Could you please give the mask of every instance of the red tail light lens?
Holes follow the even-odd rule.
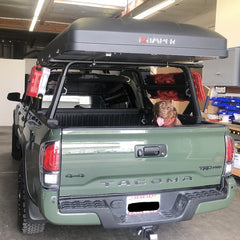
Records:
[[[225,161],[227,162],[231,162],[233,160],[234,150],[234,139],[233,141],[232,137],[228,136],[225,137],[226,151],[226,156]]]
[[[51,144],[46,146],[44,153],[43,160],[43,168],[48,171],[59,171],[60,154],[60,150],[59,143],[57,142]]]

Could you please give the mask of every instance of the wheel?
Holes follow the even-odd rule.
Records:
[[[12,152],[11,154],[14,159],[19,161],[21,158],[22,157],[20,144],[19,143],[17,135],[16,137],[15,129],[15,125],[13,125],[12,128]]]
[[[28,197],[27,195],[25,181],[23,167],[21,163],[19,168],[18,175],[18,223],[19,229],[22,233],[27,234],[34,234],[43,232],[45,229],[45,222],[41,221],[32,220],[28,215]]]

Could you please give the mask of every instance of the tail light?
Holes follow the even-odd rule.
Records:
[[[225,175],[228,176],[232,174],[233,166],[234,149],[234,140],[229,136],[225,136],[225,146],[226,150],[225,161]]]
[[[47,188],[54,188],[58,187],[59,177],[60,157],[60,143],[58,140],[57,142],[53,142],[46,144],[45,144],[41,147],[40,158],[40,179],[43,186]]]

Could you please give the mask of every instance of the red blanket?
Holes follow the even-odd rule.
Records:
[[[159,74],[153,75],[155,84],[164,85],[172,85],[176,84],[176,82],[181,82],[183,77],[184,79],[184,74],[182,73],[170,73],[168,74]],[[163,100],[169,100],[182,101],[186,100],[185,98],[181,96],[177,90],[171,89],[169,87],[169,90],[158,90],[157,93],[157,97],[155,96],[154,98],[159,98]],[[206,97],[203,89],[201,76],[199,73],[193,72],[192,73],[192,78],[193,78],[197,96],[199,102],[204,101]]]

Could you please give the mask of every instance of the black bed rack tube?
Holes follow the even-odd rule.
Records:
[[[200,108],[198,102],[198,98],[197,96],[195,87],[194,82],[190,69],[186,66],[183,66],[181,67],[183,71],[187,76],[187,79],[188,81],[191,94],[192,102],[194,111],[194,115],[196,118],[196,123],[200,123],[202,120],[202,118]]]
[[[195,64],[163,63],[145,63],[127,62],[129,63],[123,62],[117,62],[95,61],[94,60],[95,65],[93,68],[97,65],[99,64],[120,65],[122,64],[128,66],[128,65],[143,66],[158,66],[167,67],[165,66],[174,67],[180,67],[186,75],[189,82],[189,86],[192,94],[192,99],[194,110],[194,114],[197,119],[197,122],[200,122],[202,120],[201,113],[198,103],[198,101],[195,88],[190,69],[191,67],[198,68],[202,68],[202,64]],[[53,99],[49,108],[46,114],[47,118],[49,119],[53,119],[61,96],[62,91],[65,81],[68,70],[72,65],[77,64],[86,64],[92,65],[93,61],[77,61],[57,60],[52,60],[52,62],[59,63],[61,64],[64,63],[66,64],[64,68],[60,77],[60,79],[57,84],[57,90],[54,94]]]
[[[107,61],[84,60],[80,61],[75,61],[72,63],[77,64],[89,64],[90,67],[92,65],[93,68],[97,66],[98,65],[107,65],[111,66],[111,65],[130,66],[151,66],[170,67],[176,67],[185,66],[191,68],[201,68],[204,66],[200,63],[170,63],[152,62],[115,62]],[[57,63],[61,64],[63,63],[67,64],[73,62],[70,60],[63,60],[51,59],[50,61],[50,65],[52,63],[58,64]],[[94,67],[93,65],[94,62]]]
[[[49,107],[47,112],[46,115],[48,119],[52,119],[54,118],[57,107],[60,100],[61,95],[62,91],[65,81],[68,70],[69,69],[71,65],[78,63],[76,62],[69,62],[64,68],[61,75],[56,87],[57,91],[54,93],[52,102],[51,103],[50,107]]]

